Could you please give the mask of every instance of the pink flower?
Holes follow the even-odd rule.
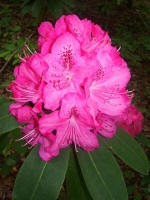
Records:
[[[17,101],[19,103],[24,104],[28,102],[32,102],[34,104],[38,103],[41,99],[42,93],[42,88],[44,87],[44,83],[42,80],[43,72],[44,74],[48,67],[47,65],[43,60],[40,54],[35,54],[30,57],[27,57],[23,59],[21,65],[16,67],[14,71],[15,77],[15,81],[12,81],[12,82],[9,86],[14,96],[14,98],[13,99]]]
[[[84,81],[84,80],[88,75],[86,72],[86,64],[85,60],[81,55],[80,45],[78,41],[69,33],[67,32],[59,37],[55,42],[52,47],[52,49],[51,54],[47,54],[44,58],[45,62],[47,63],[49,67],[47,72],[44,77],[45,78],[44,80],[48,83],[44,89],[44,100],[45,108],[53,110],[57,109],[60,105],[60,101],[63,97],[66,94],[70,92],[79,92],[80,94],[80,86]]]
[[[129,133],[130,135],[134,137],[139,134],[142,130],[143,115],[142,114],[134,105],[130,105],[122,114],[119,118],[118,122],[118,126],[119,126]]]
[[[15,79],[9,86],[13,94],[13,99],[18,103],[10,105],[10,113],[16,118],[19,123],[27,123],[22,129],[23,136],[20,140],[24,139],[28,145],[33,146],[40,143],[40,149],[39,153],[41,158],[46,161],[59,154],[60,149],[64,148],[73,143],[76,151],[80,147],[88,152],[99,147],[97,136],[97,132],[105,137],[111,138],[116,132],[116,124],[118,124],[133,135],[137,134],[141,129],[142,123],[142,116],[134,106],[130,106],[133,96],[126,88],[130,78],[130,72],[125,61],[121,58],[118,50],[114,47],[112,47],[110,38],[107,33],[102,30],[99,25],[93,23],[87,19],[80,20],[78,16],[74,15],[63,16],[56,22],[55,27],[49,22],[42,22],[38,30],[39,35],[38,44],[38,49],[41,53],[33,53],[30,51],[33,55],[29,56],[25,54],[25,58],[20,58],[22,63],[14,69]],[[140,119],[140,124],[137,123]]]
[[[41,135],[38,129],[38,125],[36,120],[35,120],[31,122],[27,125],[22,128],[23,137],[19,139],[18,140],[18,141],[25,140],[26,142],[24,145],[24,146],[29,145],[31,145],[31,148],[37,144],[38,144],[38,143],[40,139]]]
[[[29,144],[29,145],[33,146],[37,144],[39,140],[41,134],[40,133],[38,129],[38,118],[37,113],[34,112],[33,108],[27,105],[24,105],[16,103],[17,104],[11,104],[9,108],[10,112],[16,119],[19,123],[24,123],[28,124],[21,128],[22,129],[23,137],[18,140],[18,141],[22,140],[26,140],[26,144],[25,145]]]
[[[52,158],[52,156],[48,150],[50,146],[54,143],[55,139],[55,135],[51,134],[45,134],[44,136],[42,135],[41,134],[39,130],[38,123],[39,119],[37,115],[30,106],[23,106],[19,104],[11,104],[9,109],[11,114],[14,115],[19,123],[26,123],[28,124],[21,128],[21,129],[23,136],[19,139],[17,141],[25,140],[26,142],[23,146],[29,145],[29,148],[31,148],[37,144],[39,143],[40,145],[39,155],[43,160],[48,161]]]
[[[41,158],[45,161],[49,161],[52,157],[52,155],[49,151],[49,147],[54,143],[55,139],[55,135],[51,134],[44,135],[46,136],[41,135],[40,131],[39,130],[38,125],[36,120],[34,120],[27,125],[22,128],[23,137],[17,140],[19,141],[26,140],[26,143],[22,146],[30,145],[29,149],[30,148],[31,148],[37,144],[39,143],[40,145],[39,154]]]
[[[52,44],[56,36],[55,35],[55,31],[51,23],[49,22],[43,22],[38,29],[38,32],[40,36],[38,40],[38,50],[43,54],[45,54],[49,52]]]
[[[112,117],[105,114],[99,112],[96,117],[97,122],[99,125],[98,124],[97,129],[98,133],[105,137],[110,138],[114,137],[113,136],[116,132],[116,119]]]
[[[125,90],[127,84],[130,79],[130,73],[128,68],[127,67],[125,62],[118,56],[116,51],[111,47],[107,47],[101,50],[100,50],[98,54],[99,66],[95,75],[93,78],[88,80],[85,86],[89,104],[90,105],[96,106],[96,108],[100,111],[106,114],[111,116],[115,116],[119,115],[130,105],[131,101],[131,99],[129,95],[128,96],[128,91]]]
[[[31,107],[26,105],[24,107],[22,104],[16,103],[17,104],[12,103],[14,104],[10,104],[9,110],[10,112],[16,119],[19,123],[27,123],[33,119],[33,115],[34,115]]]
[[[73,143],[74,143],[76,151],[77,151],[77,149],[76,145],[77,145],[87,151],[91,151],[99,146],[98,143],[97,138],[95,133],[91,132],[91,131],[93,127],[93,122],[92,118],[88,112],[86,110],[86,104],[85,100],[81,97],[75,94],[69,94],[63,98],[62,104],[60,112],[56,111],[49,115],[46,115],[40,119],[39,126],[40,124],[40,132],[44,134],[48,132],[53,132],[51,131],[56,130],[56,140],[54,144],[52,146],[50,150],[53,155],[54,156],[58,155],[59,151],[59,149],[64,148]]]
[[[45,161],[50,161],[53,156],[49,150],[54,143],[56,139],[56,136],[52,134],[48,134],[44,136],[41,136],[39,140],[40,146],[39,154],[41,158]]]

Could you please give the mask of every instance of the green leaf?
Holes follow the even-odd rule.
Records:
[[[9,114],[7,114],[2,117],[0,117],[0,135],[11,131],[17,128],[19,124],[17,122],[14,117]]]
[[[9,114],[9,106],[11,102],[12,104],[12,102],[8,100],[1,96],[0,97],[0,135],[6,133],[15,129],[18,127],[18,124],[14,117]]]
[[[5,48],[10,51],[12,51],[16,49],[16,45],[12,43],[9,43],[5,45]]]
[[[2,58],[10,53],[8,52],[10,51],[1,51],[0,54],[0,58]]]
[[[16,26],[12,28],[12,32],[13,31],[15,32],[20,31],[21,27],[17,25]]]
[[[122,160],[132,168],[137,171],[143,174],[147,175],[149,170],[149,163],[146,155],[141,147],[136,141],[134,138],[133,138],[127,133],[120,128],[118,127],[117,133],[116,133],[114,137],[110,139],[101,137],[101,141],[102,141]]]
[[[5,88],[9,86],[7,85],[9,85],[11,80],[8,80],[4,81],[1,85],[0,83],[0,88]]]
[[[126,200],[128,199],[126,187],[123,178],[121,171],[117,163],[109,150],[103,146],[101,146],[100,149],[97,149],[91,152],[88,152],[80,150],[77,154],[82,173],[85,180],[85,182],[89,191],[91,195],[94,200],[101,200],[99,199],[106,200]]]
[[[2,152],[5,147],[9,144],[10,139],[8,134],[4,134],[6,135],[1,135],[0,138],[0,152]]]
[[[0,101],[0,118],[8,114],[9,114],[9,109],[10,101],[4,100],[5,101]]]
[[[69,149],[63,149],[59,156],[52,158],[52,160],[48,162],[45,162],[39,157],[38,152],[39,149],[37,145],[32,151],[29,155],[26,160],[23,164],[17,176],[13,192],[13,200],[56,200],[57,198],[63,183],[67,169],[69,157]]]
[[[66,181],[67,191],[68,199],[71,200],[91,200],[91,198],[88,193],[87,189],[85,185],[82,177],[81,172],[76,159],[74,154],[72,150],[70,153],[69,165],[66,177]]]
[[[147,147],[150,147],[150,140],[149,142],[148,138],[145,138],[147,137],[143,134],[139,134],[136,138],[137,141],[143,145]]]

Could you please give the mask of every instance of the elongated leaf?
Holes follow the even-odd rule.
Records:
[[[3,96],[0,96],[0,118],[2,118],[7,115],[9,114],[9,106],[11,102],[11,100],[10,102],[7,98],[6,100]]]
[[[88,189],[91,195],[94,200],[126,200],[128,199],[127,195],[127,191],[125,185],[121,171],[117,163],[110,152],[104,146],[100,146],[102,147],[91,152],[88,152],[80,150],[77,155],[78,157],[80,167]]]
[[[116,134],[112,139],[104,138],[101,137],[101,141],[102,141],[122,160],[130,166],[130,167],[143,174],[148,174],[149,167],[149,163],[146,155],[143,150],[134,138],[133,138],[127,133],[120,128],[118,126],[118,130]]]
[[[2,117],[0,117],[0,135],[11,131],[17,128],[19,124],[17,122],[14,117],[9,114],[7,114]]]
[[[81,172],[77,162],[75,159],[73,152],[72,150],[70,153],[69,165],[66,177],[67,193],[68,199],[71,200],[91,200],[91,198],[88,193],[87,189],[83,181],[83,178],[81,176]]]
[[[14,188],[13,193],[13,200],[56,200],[57,198],[63,183],[67,169],[68,165],[69,155],[69,149],[64,149],[60,154],[60,155],[52,159],[51,161],[47,162],[42,161],[38,154],[38,147],[35,147],[30,154],[22,166],[17,177]]]
[[[10,139],[8,135],[9,134],[4,134],[6,135],[1,135],[0,138],[0,152],[2,152],[5,147],[9,144]]]
[[[3,98],[5,97],[0,96],[0,135],[8,132],[18,127],[18,123],[16,121],[14,117],[9,114],[9,107],[10,103],[13,103],[7,99]]]
[[[0,105],[0,118],[4,116],[5,115],[9,114],[9,109],[10,101],[4,101],[6,102],[1,102]]]

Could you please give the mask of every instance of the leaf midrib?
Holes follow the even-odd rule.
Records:
[[[45,162],[43,166],[43,168],[37,182],[34,189],[30,199],[31,200],[33,199],[37,189],[41,180],[45,169],[47,165],[47,162]]]
[[[102,177],[99,171],[96,166],[94,161],[89,151],[88,153],[89,157],[98,175],[98,176],[106,189],[108,192],[108,193],[112,200],[115,200],[112,195],[105,183],[105,182]]]

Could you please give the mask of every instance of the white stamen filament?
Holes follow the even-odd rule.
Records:
[[[25,46],[32,55],[34,54],[30,49],[26,43]]]
[[[35,129],[34,129],[30,131],[29,132],[29,133],[19,139],[15,140],[17,141],[20,141],[26,139],[30,137],[35,133]]]
[[[120,46],[117,51],[117,52],[120,51],[121,47],[122,46]]]
[[[25,62],[27,61],[18,54],[18,56],[21,61]]]

